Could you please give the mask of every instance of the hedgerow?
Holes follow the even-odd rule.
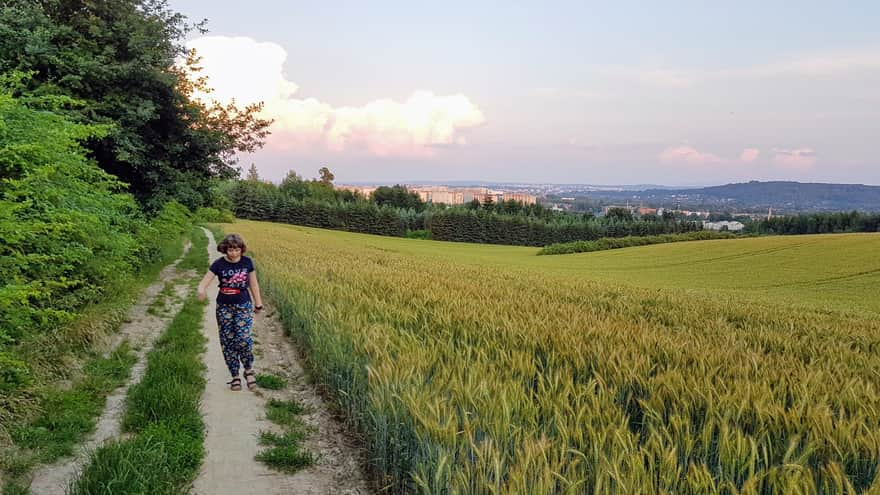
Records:
[[[590,241],[579,241],[553,244],[545,247],[539,251],[537,255],[551,255],[581,253],[630,247],[675,242],[736,238],[736,234],[729,232],[701,231],[696,231],[680,234],[669,234],[650,236],[630,236],[619,238],[602,238]]]

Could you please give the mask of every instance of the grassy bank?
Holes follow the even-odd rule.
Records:
[[[148,355],[146,372],[140,383],[130,389],[126,402],[126,412],[123,419],[123,430],[132,434],[130,438],[103,446],[92,455],[80,478],[71,487],[71,494],[113,493],[146,494],[182,493],[196,475],[203,456],[204,425],[199,410],[199,401],[204,388],[203,367],[199,356],[205,344],[201,329],[205,303],[191,296]],[[199,232],[198,241],[181,264],[182,267],[195,269],[199,274],[207,269],[206,240],[203,233]],[[198,280],[195,276],[192,280],[193,287]]]
[[[116,332],[125,321],[126,316],[145,288],[156,279],[160,271],[183,252],[183,238],[163,245],[152,263],[143,267],[136,275],[119,278],[107,289],[105,297],[86,308],[74,321],[50,334],[33,335],[8,348],[8,352],[27,365],[20,386],[3,391],[0,398],[0,470],[6,480],[3,493],[15,493],[25,474],[37,464],[52,462],[73,452],[76,446],[94,429],[97,418],[102,412],[107,395],[127,380],[135,357],[125,341],[117,349],[106,349],[107,337]]]
[[[833,289],[853,300],[864,293],[859,284],[870,283],[880,237],[866,235],[737,240],[721,243],[677,243],[606,255],[603,266],[592,257],[536,257],[533,250],[399,240],[242,221],[231,226],[249,242],[264,286],[305,355],[312,375],[334,393],[341,410],[357,424],[368,444],[379,489],[397,493],[770,493],[858,493],[880,489],[877,376],[880,329],[870,306],[863,312],[832,299],[814,311],[789,305],[786,297],[749,297],[755,280],[798,281],[797,293],[816,298]],[[611,283],[614,266],[641,266],[636,274],[668,269],[667,285],[684,281],[702,286],[699,299],[693,293]],[[705,260],[744,260],[763,271],[748,277],[728,269],[725,281],[713,281]],[[738,292],[712,292],[713,284],[733,285]],[[574,259],[606,271],[597,276]],[[852,266],[851,254],[859,252],[861,266]],[[849,277],[828,280],[826,270]]]

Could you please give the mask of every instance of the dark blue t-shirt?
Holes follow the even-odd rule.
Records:
[[[238,262],[232,263],[221,257],[214,261],[210,267],[210,271],[218,277],[219,283],[219,290],[217,298],[217,303],[222,304],[242,304],[250,302],[251,299],[248,291],[249,285],[249,274],[254,271],[254,266],[252,260],[248,257],[242,256]]]

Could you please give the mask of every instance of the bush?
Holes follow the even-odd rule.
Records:
[[[124,191],[125,185],[101,170],[88,157],[82,141],[104,137],[108,128],[76,124],[60,114],[63,110],[78,103],[66,97],[14,97],[7,78],[0,78],[0,174],[5,178],[0,184],[0,277],[4,284],[0,288],[0,350],[33,333],[52,331],[69,322],[87,305],[96,302],[114,285],[124,284],[137,270],[167,258],[191,223],[191,215],[187,208],[174,201],[168,202],[154,219],[148,222],[132,196]]]
[[[25,362],[15,359],[5,353],[0,352],[0,392],[8,392],[25,385],[30,382],[30,372]]]
[[[729,232],[701,231],[695,231],[682,234],[671,234],[651,236],[631,236],[619,238],[602,238],[591,241],[579,241],[553,244],[545,247],[539,251],[537,255],[548,255],[580,253],[647,245],[675,242],[720,239],[728,239],[738,237],[734,234]]]
[[[234,220],[234,215],[230,210],[207,207],[199,207],[193,216],[196,223],[232,223]]]
[[[408,230],[405,237],[412,239],[431,239],[431,231],[423,229],[421,230]]]
[[[132,196],[122,192],[123,185],[86,158],[86,153],[79,143],[83,140],[102,137],[106,132],[106,128],[76,124],[45,108],[56,109],[77,103],[61,97],[30,98],[25,103],[0,85],[0,174],[6,179],[0,183],[0,276],[4,284],[0,289],[0,330],[0,345],[14,341],[31,332],[49,330],[71,320],[80,308],[100,297],[109,283],[132,273],[139,249],[134,233],[147,227]]]

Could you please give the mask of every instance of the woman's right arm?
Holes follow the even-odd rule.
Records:
[[[212,271],[208,271],[203,278],[199,284],[197,291],[197,296],[198,300],[202,301],[206,299],[206,291],[207,287],[216,276]]]

